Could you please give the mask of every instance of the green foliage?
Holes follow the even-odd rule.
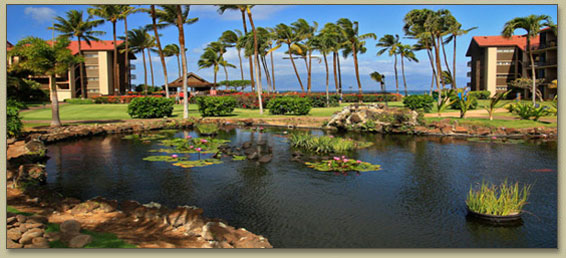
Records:
[[[218,130],[218,126],[216,124],[212,123],[207,123],[205,124],[196,124],[195,126],[199,133],[206,135],[211,135],[216,134]]]
[[[319,94],[311,94],[305,96],[311,101],[312,107],[327,107],[326,96],[327,95]],[[329,107],[335,107],[339,106],[339,96],[337,95],[329,95]]]
[[[444,96],[440,101],[441,102],[436,102],[436,109],[438,116],[449,106],[456,102],[458,100],[456,99],[451,99],[448,94],[448,96]]]
[[[531,118],[532,117],[534,121],[538,121],[540,117],[549,115],[551,112],[550,108],[546,106],[541,106],[537,107],[530,104],[520,102],[509,107],[508,110],[512,110],[511,112],[515,113],[516,114],[522,119],[527,120]]]
[[[168,137],[167,135],[163,134],[130,134],[132,135],[127,135],[121,138],[127,140],[148,141],[164,139]]]
[[[315,136],[303,133],[295,133],[289,135],[289,142],[292,147],[298,148],[318,153],[345,153],[359,148],[363,148],[367,147],[372,144],[368,142],[363,142],[355,141],[350,139],[336,138],[332,136]]]
[[[236,99],[230,96],[205,96],[201,97],[197,97],[196,100],[200,114],[204,117],[213,116],[223,116],[231,114],[234,110],[237,104]]]
[[[277,115],[293,114],[294,115],[307,115],[310,111],[312,107],[312,104],[310,100],[306,98],[295,97],[289,96],[283,97],[277,97],[273,99],[268,102],[267,107],[269,110],[270,114]]]
[[[192,160],[180,161],[173,164],[175,166],[184,167],[182,168],[202,167],[217,164],[219,164],[224,163],[221,160],[217,159],[200,159],[198,160]]]
[[[71,104],[94,104],[94,101],[91,99],[65,99],[64,103],[65,102]]]
[[[7,93],[8,99],[14,99],[23,102],[49,102],[49,93],[41,89],[39,83],[35,81],[26,79],[21,79],[21,76],[16,77],[8,75],[7,78]]]
[[[403,102],[404,106],[412,110],[422,110],[426,113],[431,112],[433,105],[434,99],[432,96],[428,95],[411,95],[404,98],[403,97]]]
[[[25,216],[29,216],[33,215],[33,213],[29,213],[20,211],[17,209],[13,207],[8,205],[6,211],[10,213],[16,214],[20,214]]]
[[[133,118],[157,118],[168,117],[172,115],[173,110],[174,100],[172,99],[152,97],[142,97],[133,99],[128,105],[128,114]]]
[[[451,98],[455,100],[457,100],[450,105],[450,109],[462,110],[463,107],[467,110],[473,110],[477,108],[478,104],[478,102],[476,98],[472,96],[468,95],[465,99],[465,101],[462,97],[462,99],[457,96],[452,96]]]
[[[218,147],[223,144],[229,142],[229,140],[218,139],[209,137],[198,138],[194,138],[189,136],[189,138],[184,139],[180,138],[168,139],[160,141],[162,145],[167,146],[175,147],[175,150],[180,153],[195,153],[199,152],[204,153],[214,153],[218,152]],[[200,148],[200,151],[196,150]]]
[[[511,90],[508,91],[504,92],[497,93],[492,97],[488,99],[490,100],[489,105],[488,105],[484,107],[488,113],[489,115],[489,119],[492,120],[494,111],[498,106],[498,104],[502,99],[506,98],[506,97]]]
[[[471,91],[469,92],[469,96],[472,96],[477,98],[478,99],[489,99],[491,95],[491,92],[486,90],[482,91]]]
[[[344,156],[340,157],[335,157],[331,160],[325,160],[318,162],[306,162],[305,164],[309,167],[313,168],[319,171],[330,172],[340,172],[344,173],[352,171],[364,172],[371,171],[375,171],[380,170],[380,165],[375,165],[367,162],[363,162],[359,160],[349,159]]]
[[[469,209],[477,213],[492,215],[503,216],[511,215],[520,213],[525,205],[527,204],[527,199],[530,193],[531,185],[526,185],[520,188],[518,183],[512,184],[508,184],[506,181],[498,186],[482,182],[479,190],[475,191],[471,188],[468,194],[466,202]]]
[[[234,155],[232,158],[233,161],[241,161],[246,159],[246,156],[242,156]]]
[[[6,124],[7,132],[8,136],[12,137],[16,137],[19,136],[22,130],[23,126],[20,115],[19,114],[18,102],[14,101],[8,101],[8,104],[6,108]]]

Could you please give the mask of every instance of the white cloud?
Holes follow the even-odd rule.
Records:
[[[240,10],[227,10],[221,16],[217,11],[218,7],[211,5],[192,5],[190,10],[196,12],[198,17],[205,18],[210,18],[226,20],[236,20],[241,21],[242,18]],[[267,19],[271,17],[276,13],[285,9],[291,7],[287,5],[257,5],[252,8],[252,16],[254,20],[263,20]]]
[[[25,15],[29,15],[33,19],[41,23],[49,21],[54,17],[56,13],[53,9],[46,7],[28,7],[24,9],[24,11]]]

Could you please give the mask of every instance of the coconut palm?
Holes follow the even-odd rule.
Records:
[[[217,5],[218,9],[218,13],[222,15],[225,11],[230,10],[238,11],[238,9],[241,13],[242,20],[244,31],[244,35],[248,33],[246,22],[246,15],[247,5],[243,4],[241,5]],[[250,71],[250,75],[252,87],[252,92],[255,88],[254,76],[253,67],[252,56],[248,56]]]
[[[223,58],[221,54],[215,49],[211,47],[207,47],[204,52],[201,56],[197,63],[200,69],[213,67],[214,75],[214,87],[216,87],[217,78],[217,74],[220,66],[227,67],[231,67],[235,68],[235,66],[226,62]]]
[[[376,45],[376,47],[380,47],[381,48],[377,53],[378,56],[382,55],[383,53],[388,52],[389,56],[394,56],[394,71],[395,75],[396,93],[399,94],[398,74],[397,67],[397,54],[400,54],[399,53],[398,49],[401,44],[399,40],[399,34],[394,36],[390,34],[385,35],[379,39],[379,41]]]
[[[467,29],[461,29],[461,24],[457,23],[457,25],[450,28],[450,36],[445,40],[445,44],[451,42],[449,41],[453,41],[453,61],[452,66],[453,84],[453,88],[457,88],[456,81],[456,41],[458,36],[460,36],[464,35],[473,30],[478,28],[479,27],[474,27]]]
[[[323,33],[325,32],[321,32],[314,37],[313,38],[313,47],[323,55],[324,65],[325,63],[326,79],[326,92],[327,108],[329,105],[329,70],[328,66],[327,55],[332,51],[331,46],[333,44],[333,40],[331,36],[328,34]]]
[[[258,49],[258,54],[266,76],[266,79],[268,83],[268,87],[267,88],[269,94],[270,90],[270,87],[273,88],[271,77],[267,63],[266,58],[267,54],[273,51],[269,51],[272,47],[272,35],[267,28],[257,27],[256,30],[256,34]],[[254,43],[253,32],[251,32],[246,35],[242,37],[242,46],[245,50],[244,52],[245,56],[250,56],[254,54]],[[259,75],[258,80],[261,80],[261,68],[257,70],[259,70]]]
[[[335,85],[336,93],[341,95],[341,80],[338,78],[340,74],[339,63],[339,51],[341,50],[344,43],[344,39],[339,26],[333,23],[326,23],[324,27],[322,28],[320,32],[326,40],[326,45],[327,43],[329,49],[333,54],[333,70]]]
[[[38,75],[45,75],[49,76],[49,87],[51,98],[52,119],[51,124],[52,128],[61,126],[59,114],[56,80],[56,75],[67,73],[69,68],[83,61],[83,58],[79,56],[74,56],[68,48],[70,43],[67,36],[60,36],[55,43],[49,44],[45,41],[39,38],[33,37],[28,37],[19,41],[13,49],[7,53],[11,56],[16,56],[20,57],[19,62],[15,62],[11,69],[22,70]]]
[[[434,61],[432,53],[432,49],[429,42],[429,38],[422,38],[418,40],[417,44],[414,45],[413,48],[415,51],[426,50],[429,60],[431,67],[432,75],[431,84],[430,88],[429,95],[432,95],[433,88],[436,76],[436,73],[434,65]]]
[[[127,34],[128,38],[128,43],[130,47],[129,50],[132,53],[142,53],[142,59],[144,67],[144,91],[147,95],[147,87],[148,83],[147,76],[147,70],[145,54],[145,50],[151,51],[149,49],[153,47],[155,43],[153,38],[142,26],[140,28],[129,30]],[[125,37],[120,37],[121,39],[125,39]]]
[[[105,32],[92,30],[97,26],[103,23],[105,20],[94,20],[90,17],[83,19],[83,11],[71,10],[65,13],[66,18],[59,16],[55,17],[56,23],[49,29],[53,29],[61,33],[61,35],[69,37],[69,38],[76,37],[78,42],[78,51],[79,56],[83,57],[81,43],[83,39],[89,46],[91,41],[100,41],[97,37],[105,34]],[[85,80],[85,73],[84,62],[79,63],[80,69],[81,99],[87,98],[87,94]]]
[[[179,56],[180,54],[180,49],[178,45],[173,43],[174,44],[170,44],[166,45],[163,49],[163,52],[166,57],[176,56],[178,67],[178,72],[179,76],[177,77],[181,77],[181,69]]]
[[[410,45],[400,44],[398,47],[398,54],[400,55],[401,59],[402,74],[404,86],[405,94],[406,97],[408,94],[407,85],[406,80],[404,66],[404,59],[406,59],[409,61],[418,62],[418,60],[415,55],[413,51],[413,47]]]
[[[220,41],[216,41],[208,44],[207,48],[211,49],[216,53],[217,53],[222,60],[224,53],[226,53],[226,49],[227,45],[224,43]],[[228,81],[228,73],[225,65],[223,67],[225,74],[225,80]]]
[[[140,9],[127,5],[121,5],[121,12],[119,18],[120,20],[124,20],[125,48],[125,53],[130,53],[129,49],[128,36],[127,16],[136,12],[140,11]],[[131,87],[131,74],[129,56],[128,54],[125,54],[125,63],[124,61],[126,73],[125,84]]]
[[[379,83],[380,83],[382,93],[383,92],[385,92],[385,75],[380,73],[376,71],[370,73],[370,78],[375,81]]]
[[[149,13],[151,17],[152,21],[152,28],[155,36],[156,44],[161,63],[163,68],[164,78],[164,84],[166,96],[166,98],[169,98],[169,94],[168,77],[167,68],[165,60],[165,56],[162,49],[160,40],[160,36],[158,32],[157,19],[157,12],[155,6],[156,5],[150,5]],[[162,23],[164,24],[160,27],[164,27],[168,25],[167,23]],[[153,75],[152,77],[152,84],[153,82]],[[151,57],[150,59],[150,65],[151,63]]]
[[[226,45],[226,47],[235,47],[237,51],[238,54],[240,70],[241,74],[241,80],[244,80],[243,68],[241,56],[241,51],[242,47],[241,44],[239,44],[243,36],[242,32],[241,31],[237,29],[233,31],[231,30],[224,31],[219,39],[219,41]]]
[[[318,22],[313,22],[312,26],[304,19],[301,18],[291,24],[293,30],[298,39],[301,43],[301,50],[303,58],[304,58],[307,70],[307,92],[310,94],[312,86],[312,78],[311,74],[312,66],[312,53],[315,49],[313,44],[317,44],[313,40],[317,30],[318,26]],[[308,63],[306,62],[308,58]]]
[[[122,88],[120,85],[118,59],[118,54],[116,36],[117,38],[116,29],[116,25],[117,21],[123,17],[123,13],[126,7],[122,5],[92,5],[95,7],[88,8],[87,12],[92,16],[96,16],[111,23],[112,24],[113,36],[113,83],[111,91],[113,95],[117,95],[118,91]]]
[[[188,67],[186,55],[185,41],[184,26],[186,24],[190,25],[198,21],[198,18],[189,18],[190,5],[160,5],[162,11],[156,12],[156,16],[163,24],[177,27],[179,34],[179,43],[182,53],[181,57],[182,61],[183,91],[184,96],[183,101],[183,118],[187,119],[189,114],[188,111],[188,103],[187,78],[187,71]]]
[[[297,36],[294,32],[292,28],[286,25],[287,24],[279,23],[274,29],[275,34],[276,46],[268,51],[274,51],[282,46],[282,44],[286,44],[288,48],[288,54],[295,72],[297,78],[302,92],[304,92],[304,87],[302,83],[301,79],[296,67],[292,54],[292,50],[291,50],[298,40]]]
[[[536,80],[535,65],[531,47],[531,40],[537,37],[540,32],[541,28],[546,27],[556,28],[554,23],[552,21],[550,16],[544,15],[531,15],[524,17],[518,17],[511,20],[505,23],[502,33],[504,37],[508,38],[512,37],[516,29],[522,29],[526,31],[526,49],[528,53],[529,58],[531,67],[532,85],[532,101],[534,106],[536,103]]]
[[[246,11],[249,19],[253,34],[254,42],[254,49],[255,65],[254,69],[256,77],[257,78],[258,78],[259,66],[258,47],[257,32],[253,21],[251,9],[254,5],[246,5]],[[260,114],[263,114],[262,97],[261,98],[262,89],[261,80],[257,79],[259,80],[256,80],[257,86],[256,88],[258,97],[258,101],[260,112]]]
[[[357,53],[365,53],[366,49],[364,46],[365,44],[365,39],[377,39],[376,35],[373,33],[368,33],[359,35],[359,25],[357,21],[353,22],[346,18],[342,18],[337,21],[337,25],[341,26],[344,37],[350,44],[346,44],[343,53],[344,57],[347,57],[350,53],[353,55],[355,72],[359,91],[359,94],[362,94],[362,87],[359,75],[358,60]]]

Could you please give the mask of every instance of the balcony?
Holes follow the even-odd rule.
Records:
[[[135,74],[131,74],[131,76],[130,74],[131,80],[135,80],[137,78]]]
[[[471,77],[471,72],[467,72],[467,77]]]
[[[134,64],[130,64],[129,66],[130,70],[135,70],[136,69],[136,65]]]
[[[552,58],[542,61],[534,61],[535,67],[542,67],[553,66],[557,66],[557,58]],[[530,67],[531,67],[530,63],[529,66]]]
[[[467,67],[471,67],[471,61],[468,61],[467,63]]]

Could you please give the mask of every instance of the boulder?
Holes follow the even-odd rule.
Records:
[[[90,235],[84,234],[80,234],[78,235],[77,235],[70,240],[68,246],[71,248],[81,248],[83,247],[92,241],[92,237]]]
[[[13,228],[8,230],[7,231],[7,238],[12,240],[17,241],[21,238],[22,234],[20,230],[17,228]]]
[[[6,240],[7,246],[5,246],[9,249],[18,248],[22,248],[23,246],[22,244],[12,241],[14,240],[7,239],[7,242]]]
[[[72,235],[77,234],[80,232],[81,226],[79,222],[75,220],[67,220],[60,224],[60,230],[62,234]]]
[[[36,248],[50,248],[49,243],[47,239],[43,237],[37,237],[32,239],[32,245]]]

